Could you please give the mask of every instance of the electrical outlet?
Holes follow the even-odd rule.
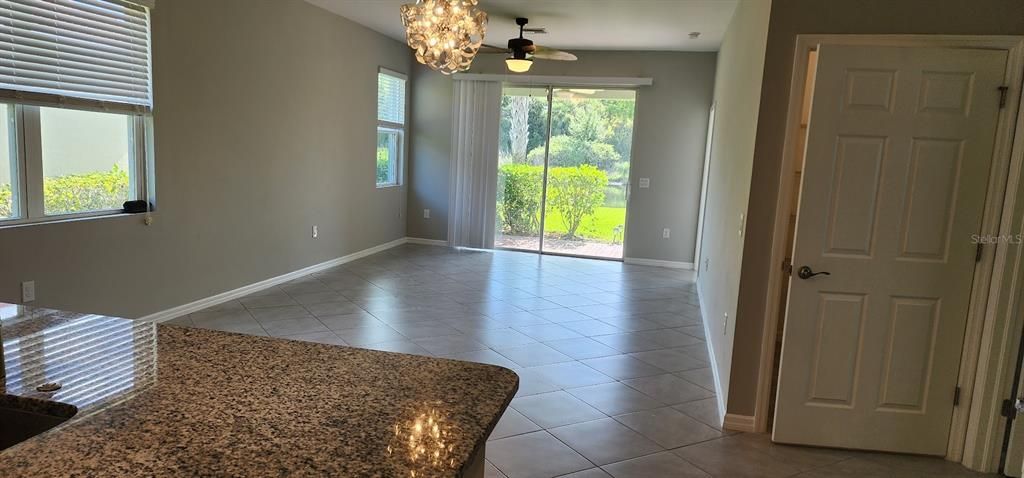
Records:
[[[26,281],[21,283],[22,289],[22,302],[24,303],[31,302],[35,300],[35,285],[34,281]]]
[[[431,215],[431,213],[430,209],[424,209],[423,212],[423,218],[426,219],[430,219]]]
[[[650,186],[650,178],[640,178],[639,181],[639,187],[642,188],[649,188]]]
[[[728,324],[729,318],[728,313],[724,313],[724,318],[723,322],[722,333],[723,335],[727,335],[728,331]]]
[[[663,239],[669,239],[670,237],[670,229],[668,228],[664,228],[663,231]]]
[[[313,225],[312,227],[312,231],[311,235],[313,239],[318,238],[318,225]]]

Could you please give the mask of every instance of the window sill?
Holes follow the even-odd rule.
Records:
[[[68,223],[74,222],[121,218],[137,216],[141,216],[145,217],[145,213],[126,213],[121,210],[109,210],[107,211],[100,211],[70,215],[47,217],[41,218],[8,220],[0,221],[0,230],[12,229],[26,227]]]
[[[385,189],[398,188],[402,187],[402,184],[377,184],[376,187],[378,189]]]

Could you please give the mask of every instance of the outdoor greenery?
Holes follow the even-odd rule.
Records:
[[[577,231],[585,217],[593,214],[597,208],[603,204],[605,197],[605,189],[608,184],[607,174],[593,166],[587,164],[576,167],[561,167],[549,168],[549,192],[547,200],[552,209],[559,212],[566,229],[565,238],[572,239],[577,237]]]
[[[564,238],[572,239],[580,238],[578,232],[586,217],[592,215],[603,204],[608,180],[606,173],[589,164],[575,167],[561,167],[549,168],[548,203],[550,219],[556,212],[562,226],[556,228]],[[499,224],[507,234],[530,235],[539,233],[540,211],[543,182],[543,167],[517,163],[507,163],[500,166],[498,177],[499,199],[497,205]],[[553,231],[548,218],[545,222],[547,232]],[[602,236],[610,235],[610,229],[607,234],[599,232],[593,235]]]
[[[498,185],[499,199],[497,206],[500,223],[504,225],[507,233],[520,235],[533,235],[539,233],[539,212],[542,195],[543,179],[543,167],[517,163],[507,163],[500,166],[498,177]]]
[[[13,212],[13,205],[12,201],[13,197],[11,184],[0,184],[0,218],[6,218],[11,216]]]
[[[583,220],[576,234],[580,237],[592,240],[596,240],[606,243],[622,243],[622,234],[625,222],[625,208],[619,207],[598,207],[594,213]],[[560,237],[566,234],[565,224],[559,212],[549,209],[545,217],[545,230],[549,236]]]
[[[121,208],[129,195],[130,184],[128,171],[115,165],[110,171],[68,175],[44,178],[44,206],[46,214],[55,215],[78,212]],[[12,190],[10,184],[0,184],[0,217],[10,217],[13,212]]]
[[[541,193],[545,152],[548,158],[548,194],[544,230],[550,235],[566,239],[594,239],[609,243],[621,242],[625,219],[625,192],[629,173],[635,100],[628,99],[590,97],[591,92],[584,90],[556,90],[551,106],[550,144],[545,144],[548,131],[547,99],[545,95],[525,96],[520,92],[503,96],[499,143],[498,226],[500,233],[515,235],[534,235],[539,232]]]
[[[389,149],[386,147],[382,147],[378,146],[376,157],[376,180],[377,184],[382,184],[388,182],[390,173],[389,160]]]

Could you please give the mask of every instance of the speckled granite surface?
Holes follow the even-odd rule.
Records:
[[[38,398],[79,407],[79,413],[65,424],[0,453],[0,476],[311,476],[400,477],[457,476],[484,442],[518,388],[518,376],[508,369],[483,364],[151,324],[101,316],[19,308],[0,304],[0,333],[3,337],[7,395]],[[48,381],[60,381],[61,389],[48,395],[36,391],[36,386]]]

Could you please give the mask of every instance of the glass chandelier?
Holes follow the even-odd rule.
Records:
[[[402,20],[406,29],[408,45],[414,50],[417,61],[446,75],[467,70],[481,45],[485,34],[487,19],[486,13],[476,8],[478,0],[417,0],[416,4],[406,4],[401,7]]]

